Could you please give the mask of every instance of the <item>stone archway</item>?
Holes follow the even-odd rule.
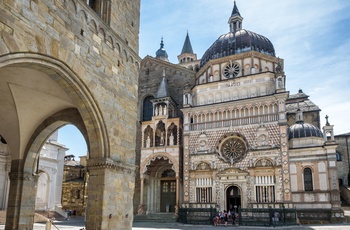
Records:
[[[175,212],[176,208],[179,204],[179,166],[177,161],[169,154],[165,153],[161,153],[150,156],[144,160],[140,167],[141,189],[140,195],[139,214],[147,213],[164,212]]]
[[[89,156],[88,166],[90,173],[90,184],[88,193],[97,199],[88,199],[87,218],[88,229],[103,229],[103,222],[109,222],[110,226],[116,225],[120,221],[128,221],[128,215],[119,217],[109,218],[110,214],[103,211],[107,209],[113,213],[117,213],[117,208],[114,204],[122,196],[124,190],[134,189],[130,184],[134,179],[135,166],[131,164],[121,164],[111,158],[110,147],[110,141],[107,134],[106,125],[103,114],[97,102],[103,98],[96,98],[80,77],[72,71],[62,62],[44,55],[25,53],[16,53],[0,57],[0,120],[1,135],[6,139],[11,154],[10,189],[6,223],[6,229],[32,229],[35,204],[36,185],[38,177],[36,170],[39,152],[46,139],[57,129],[68,123],[74,124],[82,133],[88,146]],[[104,201],[106,194],[118,192],[122,193],[109,203]],[[124,199],[126,205],[122,209],[132,216],[132,206],[127,210],[127,203],[132,203],[132,194],[128,199]],[[113,184],[108,189],[104,188],[106,184]],[[109,183],[108,180],[119,181]],[[115,154],[112,158],[119,158]]]

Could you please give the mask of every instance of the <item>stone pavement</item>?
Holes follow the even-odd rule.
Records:
[[[300,230],[298,229],[307,230],[350,230],[350,224],[344,224],[322,225],[303,225],[283,227],[275,227],[277,228],[269,227],[258,227],[236,226],[228,225],[227,227],[221,226],[217,227],[205,225],[189,225],[177,223],[162,223],[140,222],[134,222],[132,230],[213,230],[217,229],[246,230],[261,230],[259,229],[268,230],[276,229],[295,230]],[[69,220],[59,221],[55,221],[53,226],[52,226],[51,230],[79,230],[84,229],[84,218],[77,217]],[[34,230],[45,230],[46,225],[43,223],[36,223],[34,226]],[[4,225],[0,225],[0,230],[4,230]],[[124,230],[122,229],[115,229],[118,230]]]

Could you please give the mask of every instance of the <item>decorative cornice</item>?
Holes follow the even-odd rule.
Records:
[[[102,158],[98,159],[89,159],[87,162],[87,169],[90,170],[107,169],[111,169],[120,172],[125,172],[130,174],[136,172],[137,166],[124,163],[116,161],[112,159],[108,158]]]
[[[37,181],[39,177],[39,175],[37,174],[33,174],[26,172],[11,172],[10,171],[9,176],[10,181]]]

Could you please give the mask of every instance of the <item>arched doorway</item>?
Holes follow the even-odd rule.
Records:
[[[226,193],[226,210],[229,210],[237,212],[237,209],[241,207],[241,191],[239,187],[235,186],[231,186],[227,188]]]
[[[141,168],[141,188],[139,208],[143,208],[139,210],[139,214],[146,213],[169,212],[175,212],[175,206],[178,205],[179,200],[179,188],[178,165],[174,159],[170,155],[163,153],[163,154],[151,156],[144,161],[140,168]]]

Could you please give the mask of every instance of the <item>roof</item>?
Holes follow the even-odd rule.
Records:
[[[183,46],[181,54],[188,53],[193,54],[193,50],[192,47],[188,33],[188,31],[186,37],[186,38]]]
[[[241,16],[239,12],[238,8],[236,4],[236,1],[234,1],[234,6],[232,12],[231,17],[234,16],[238,16],[236,15]]]
[[[343,136],[350,136],[350,132],[346,133],[337,135],[335,135],[336,137]]]
[[[160,98],[169,97],[170,93],[169,95],[168,86],[167,80],[164,76],[161,82],[157,92],[155,98]]]
[[[296,113],[298,109],[299,109],[304,112],[313,111],[320,111],[320,108],[310,100],[308,95],[307,95],[300,89],[297,94],[290,94],[286,102],[286,111],[289,113]]]
[[[298,123],[293,125],[289,127],[289,130],[288,139],[300,138],[309,137],[316,137],[323,138],[323,134],[321,130],[311,124],[305,123],[301,122],[303,123]]]
[[[166,60],[167,60],[168,56],[168,55],[164,47],[163,38],[161,40],[160,47],[156,52],[156,58],[159,58],[163,60],[163,59]]]
[[[270,56],[275,56],[275,51],[273,45],[269,39],[261,35],[245,29],[241,29],[235,32],[231,32],[221,35],[207,50],[204,54],[201,60],[200,67],[204,66],[208,61],[219,58],[228,56],[252,51],[256,51]]]

